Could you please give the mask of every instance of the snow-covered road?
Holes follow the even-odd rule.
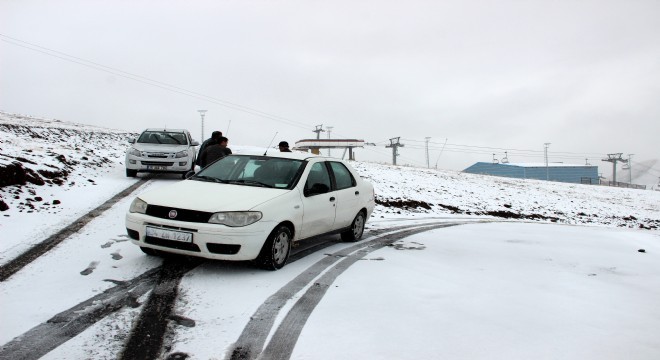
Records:
[[[653,333],[660,325],[660,290],[655,286],[660,280],[660,236],[655,232],[560,225],[501,222],[475,217],[417,216],[413,219],[375,219],[370,223],[364,240],[356,244],[341,243],[331,236],[329,246],[298,259],[276,273],[259,270],[246,263],[204,261],[193,265],[165,264],[168,269],[180,267],[171,313],[155,319],[165,325],[158,357],[202,359],[249,358],[334,359],[338,358],[399,359],[413,358],[500,359],[556,358],[569,359],[653,359],[660,355],[660,345]],[[1,357],[60,359],[85,358],[106,359],[129,358],[137,354],[124,352],[131,339],[149,338],[145,332],[132,331],[146,311],[164,264],[161,259],[146,256],[121,233],[129,196],[87,224],[81,231],[0,284],[2,323],[0,327]],[[168,178],[149,181],[138,191],[173,181]],[[165,284],[158,293],[165,294],[174,289]],[[25,341],[32,339],[35,344],[25,348]],[[149,341],[136,348],[146,350]],[[129,282],[145,273],[140,281]],[[631,358],[629,348],[636,349]]]

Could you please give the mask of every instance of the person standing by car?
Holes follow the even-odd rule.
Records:
[[[289,145],[288,142],[284,141],[281,141],[278,145],[280,152],[293,152],[289,149]]]
[[[198,154],[196,161],[196,165],[202,166],[203,167],[201,164],[201,158],[203,153],[206,149],[208,146],[219,143],[219,140],[223,135],[221,131],[213,131],[210,138],[204,141],[201,145],[199,149]]]
[[[228,143],[228,139],[225,137],[220,137],[217,144],[213,144],[208,146],[200,156],[201,160],[200,166],[203,168],[219,159],[223,158],[228,155],[232,154],[232,150],[227,147]]]

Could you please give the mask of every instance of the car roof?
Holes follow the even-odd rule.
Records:
[[[176,129],[158,128],[147,128],[147,129],[143,131],[152,131],[171,132],[189,132],[188,130],[184,129]]]
[[[335,158],[330,158],[323,156],[307,152],[297,151],[285,152],[281,152],[276,149],[268,149],[264,154],[264,150],[260,151],[253,149],[247,149],[235,152],[234,155],[254,155],[271,157],[280,158],[285,158],[301,160],[314,159],[329,159],[337,161],[341,161],[341,159]]]

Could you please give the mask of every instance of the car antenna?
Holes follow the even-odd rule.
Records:
[[[277,131],[274,136],[266,149],[264,153],[264,156],[268,154],[267,153],[268,149],[269,149],[278,133]]]
[[[227,137],[228,135],[228,131],[231,124],[231,120],[230,118],[229,123],[225,132],[224,136]]]

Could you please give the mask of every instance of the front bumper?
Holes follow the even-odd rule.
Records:
[[[131,170],[135,170],[139,172],[185,172],[191,170],[193,167],[193,163],[192,159],[188,157],[165,159],[155,159],[132,156],[126,158],[126,169]]]
[[[126,227],[132,242],[141,247],[151,248],[167,252],[211,259],[243,261],[256,259],[259,254],[264,243],[276,224],[268,221],[260,221],[245,227],[238,227],[234,228],[216,224],[184,222],[158,218],[138,213],[127,213],[126,218]],[[178,231],[192,234],[192,242],[182,242],[171,240],[164,240],[146,236],[146,226],[155,228]]]

